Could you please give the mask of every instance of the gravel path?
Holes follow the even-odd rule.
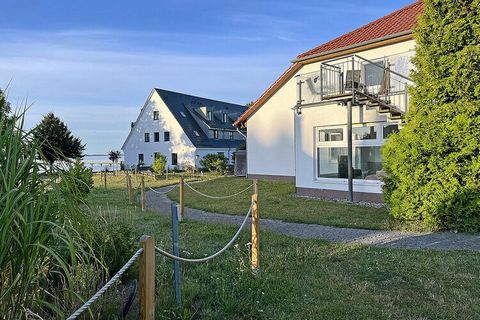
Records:
[[[426,233],[420,233],[343,228],[333,227],[311,224],[291,223],[278,220],[266,219],[261,219],[261,229],[289,236],[306,239],[319,239],[337,242],[353,244],[362,244],[386,247],[401,248],[442,250],[456,250],[460,249],[467,250],[480,251],[480,234],[473,235],[467,234],[446,232]],[[240,225],[242,221],[243,217],[239,216],[206,212],[198,209],[185,208],[185,218],[210,223],[221,224]],[[169,215],[172,201],[164,194],[159,194],[149,190],[146,194],[146,201],[147,207],[160,213]],[[155,189],[160,192],[168,191],[171,187]]]

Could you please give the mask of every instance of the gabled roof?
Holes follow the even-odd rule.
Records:
[[[413,28],[417,25],[417,16],[423,11],[423,2],[419,0],[405,7],[383,17],[341,36],[297,56],[297,59],[308,57],[314,55],[352,46],[374,40],[405,33],[410,33]]]
[[[152,91],[145,105],[142,109],[137,118],[136,125],[142,115],[153,94],[158,94],[175,118],[193,145],[198,148],[237,148],[245,144],[245,140],[215,139],[209,138],[202,128],[202,124],[212,129],[236,131],[232,124],[232,119],[236,119],[239,116],[247,109],[245,106],[204,98],[176,92],[155,88]],[[214,114],[213,120],[208,121],[198,111],[201,107],[205,107]],[[134,125],[121,148],[124,149],[129,139],[134,131]],[[224,123],[221,118],[225,112],[228,116],[228,122]]]
[[[315,61],[315,59],[327,59],[349,53],[350,54],[369,48],[384,45],[389,41],[398,41],[411,39],[412,30],[417,24],[417,17],[423,12],[423,4],[422,0],[417,1],[390,14],[352,31],[297,56],[292,65],[261,95],[250,108],[246,111],[236,120],[234,124],[240,127],[286,82],[304,65]]]
[[[199,97],[181,93],[155,88],[156,93],[160,96],[195,147],[200,148],[236,148],[245,143],[243,140],[213,139],[208,137],[201,127],[202,122],[211,129],[228,130],[235,130],[230,119],[235,119],[244,112],[247,108],[241,105],[215,100]],[[208,121],[197,111],[202,107],[206,107],[213,115],[213,120]],[[226,112],[229,116],[228,122],[224,123],[220,117]],[[195,130],[198,134],[198,137],[195,133]],[[182,115],[182,111],[185,116]]]

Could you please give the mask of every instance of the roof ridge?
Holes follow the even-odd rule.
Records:
[[[423,0],[416,0],[416,1],[408,5],[394,11],[386,15],[368,23],[337,37],[317,46],[316,47],[298,55],[297,58],[302,58],[308,56],[312,54],[320,48],[327,45],[336,43],[350,36],[355,33],[362,31],[372,26],[380,23],[388,19],[401,14],[413,7],[423,3]]]
[[[245,108],[245,106],[240,104],[214,99],[198,96],[193,95],[181,92],[170,90],[154,87],[154,90],[177,94],[180,95],[187,96],[195,98],[207,100],[215,102],[219,102],[222,103],[236,106]]]

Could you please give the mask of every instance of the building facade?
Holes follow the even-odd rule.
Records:
[[[122,147],[125,159],[125,166],[129,168],[150,166],[158,153],[167,156],[167,167],[171,169],[183,169],[187,166],[201,167],[200,162],[203,157],[208,154],[223,154],[231,164],[234,158],[235,150],[245,144],[245,130],[239,131],[231,124],[239,115],[246,110],[245,106],[159,89],[153,89],[150,95],[141,110],[136,121],[132,122],[130,132]]]

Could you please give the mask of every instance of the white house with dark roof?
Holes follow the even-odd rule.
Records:
[[[238,127],[248,128],[247,147],[247,165],[249,178],[279,179],[295,181],[297,193],[301,195],[372,201],[381,201],[382,171],[381,147],[390,133],[399,130],[402,126],[404,114],[408,109],[407,87],[412,84],[408,76],[412,68],[411,59],[415,52],[415,42],[412,35],[412,28],[416,26],[418,16],[423,10],[423,1],[417,1],[412,4],[299,55],[290,66],[235,123]]]
[[[138,166],[143,166],[147,167],[151,165],[157,152],[167,157],[167,164],[169,168],[182,168],[186,165],[192,165],[200,168],[200,160],[207,154],[223,154],[231,164],[236,149],[245,145],[245,130],[239,131],[231,124],[246,110],[245,106],[159,89],[153,89],[144,105],[141,109],[136,121],[132,122],[130,131],[122,147],[126,167],[130,168]]]

